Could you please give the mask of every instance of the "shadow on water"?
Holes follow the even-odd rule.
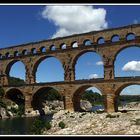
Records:
[[[40,119],[47,121],[51,121],[53,116],[53,114],[49,114],[45,115],[41,114],[40,116],[32,117],[22,117],[7,119],[0,120],[0,135],[30,135],[31,133],[30,134],[30,129],[34,121],[39,118]]]

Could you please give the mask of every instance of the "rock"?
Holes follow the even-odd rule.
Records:
[[[26,111],[25,116],[28,117],[39,116],[40,114],[38,110],[34,110],[29,113],[27,112]]]
[[[7,115],[7,112],[5,108],[0,108],[0,115],[2,119],[9,118]]]
[[[92,110],[92,106],[90,102],[86,100],[81,100],[80,103],[81,108],[86,111],[88,111]]]
[[[9,111],[8,112],[8,113],[10,117],[14,117],[13,113]]]

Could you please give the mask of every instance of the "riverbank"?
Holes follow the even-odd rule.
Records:
[[[113,113],[107,114],[109,113],[101,113],[101,114],[90,112],[80,112],[82,113],[76,112],[70,113],[67,111],[62,110],[57,113],[55,113],[51,122],[52,128],[49,130],[45,130],[43,133],[43,135],[139,135],[140,133],[140,111],[129,111],[125,113],[119,112]],[[62,129],[59,125],[60,122],[62,122],[65,124],[65,128]]]

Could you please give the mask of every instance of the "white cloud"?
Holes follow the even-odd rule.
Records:
[[[66,5],[68,6],[46,6],[42,12],[42,16],[43,18],[53,22],[58,28],[58,29],[54,35],[53,34],[53,38],[58,37],[66,36],[68,35],[82,33],[91,31],[96,30],[100,30],[104,29],[108,27],[108,24],[105,18],[106,18],[106,10],[103,8],[93,8],[93,6],[82,6],[84,5],[78,6],[70,6]]]
[[[136,18],[133,22],[133,24],[138,24],[138,20]]]
[[[96,66],[97,65],[100,66],[98,65],[103,65],[103,61],[100,61],[96,62]]]
[[[125,71],[140,71],[140,61],[131,61],[127,63],[123,66],[122,70]]]
[[[89,79],[95,79],[99,78],[98,74],[90,74],[89,77]]]

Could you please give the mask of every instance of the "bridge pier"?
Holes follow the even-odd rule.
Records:
[[[70,112],[74,112],[74,108],[72,98],[72,96],[67,96],[69,95],[65,96],[64,97],[64,109],[69,111]]]
[[[25,113],[31,113],[29,112],[33,111],[33,110],[31,103],[31,99],[32,101],[31,97],[33,96],[29,95],[26,95],[25,98]]]
[[[0,75],[1,77],[1,85],[8,85],[8,77],[5,73],[5,75]]]
[[[110,93],[106,94],[104,100],[105,98],[105,112],[109,113],[114,112],[118,111],[117,110],[116,104],[117,106],[116,100],[116,96],[113,94],[108,94]]]

